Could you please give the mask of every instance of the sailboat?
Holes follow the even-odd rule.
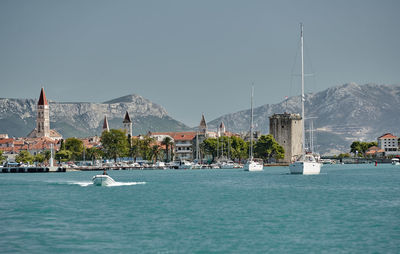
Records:
[[[302,153],[298,159],[294,162],[289,165],[290,173],[293,174],[302,174],[306,175],[319,174],[320,172],[321,165],[316,159],[313,154],[305,154],[305,116],[304,103],[305,99],[304,90],[304,66],[303,31],[303,24],[300,24],[301,32],[300,40],[301,44],[301,89],[302,91],[301,98],[302,122]]]
[[[255,161],[254,162],[253,155],[253,98],[254,88],[252,85],[251,96],[251,114],[250,133],[250,150],[249,159],[244,166],[244,170],[247,171],[262,171],[263,169],[263,164],[259,162]]]

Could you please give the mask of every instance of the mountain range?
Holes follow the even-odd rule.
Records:
[[[400,135],[400,85],[381,85],[371,84],[359,85],[355,83],[349,83],[343,85],[330,88],[314,94],[306,94],[305,99],[306,129],[310,130],[309,125],[311,118],[313,122],[314,138],[314,145],[319,152],[323,154],[335,154],[341,152],[348,152],[350,144],[355,140],[368,141],[376,141],[378,137],[385,133],[390,132],[398,136]],[[269,117],[275,113],[300,113],[300,96],[295,96],[288,99],[277,104],[265,104],[254,109],[254,123],[255,129],[265,133],[269,133]],[[215,128],[223,121],[228,130],[234,132],[244,131],[249,129],[250,116],[250,109],[228,114],[215,119],[209,123],[209,128]],[[308,143],[310,133],[306,133],[306,143]]]
[[[135,135],[146,133],[149,131],[180,131],[189,130],[190,128],[184,124],[170,117],[164,108],[138,95],[134,94],[114,99],[103,103],[86,103],[88,102],[60,103],[49,100],[51,128],[56,130],[61,133],[64,137],[84,137],[97,135],[101,134],[104,116],[107,115],[110,128],[114,128],[119,129],[123,127],[122,122],[126,111],[128,111],[134,126],[133,133]],[[31,99],[0,99],[0,133],[6,133],[10,136],[25,136],[35,127],[37,100]]]
[[[371,84],[361,85],[350,83],[330,88],[314,94],[306,94],[305,99],[306,118],[312,118],[314,129],[314,143],[317,151],[323,154],[332,154],[349,151],[350,143],[355,140],[372,141],[384,133],[389,132],[400,136],[400,85],[381,85]],[[94,103],[78,102],[70,103],[49,101],[50,109],[51,128],[55,129],[65,137],[83,137],[101,134],[102,122],[105,114],[108,117],[110,128],[122,128],[122,122],[125,112],[128,111],[133,122],[133,135],[144,134],[150,131],[188,131],[193,129],[181,122],[170,117],[164,108],[138,95],[132,94],[101,103]],[[0,133],[6,133],[10,136],[25,136],[35,127],[37,99],[14,99],[2,98],[0,102]],[[254,128],[262,133],[269,133],[269,116],[275,113],[300,113],[300,96],[294,96],[276,104],[265,104],[254,109]],[[245,132],[249,131],[250,110],[246,109],[238,112],[224,115],[209,122],[208,126],[210,130],[215,130],[222,120],[229,132]],[[309,129],[310,120],[306,120],[306,129]]]

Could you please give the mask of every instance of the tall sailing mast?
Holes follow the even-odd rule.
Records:
[[[251,114],[250,131],[250,160],[253,160],[253,97],[254,89],[254,85],[252,85],[251,94]]]
[[[303,40],[303,24],[301,23],[300,22],[301,34],[300,40],[301,44],[301,97],[302,123],[302,152],[304,155],[305,151],[305,114],[304,103],[305,99],[304,90],[304,59]]]

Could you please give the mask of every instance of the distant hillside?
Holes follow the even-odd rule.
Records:
[[[377,85],[373,84],[359,85],[352,83],[343,85],[327,89],[321,92],[314,94],[307,94],[305,106],[306,110],[306,117],[317,117],[314,120],[314,137],[317,148],[321,153],[326,153],[330,154],[340,152],[348,152],[350,143],[355,140],[375,141],[377,137],[387,132],[391,132],[400,137],[400,85]],[[278,104],[269,104],[263,105],[254,109],[254,118],[255,128],[263,133],[269,133],[269,116],[275,113],[281,113],[285,112],[294,113],[300,113],[300,96],[292,97]],[[228,131],[240,132],[249,130],[250,110],[244,110],[242,111],[222,116],[214,120],[209,123],[210,128],[215,128],[223,120]]]
[[[170,117],[164,108],[138,95],[133,94],[101,103],[66,103],[50,102],[50,112],[51,128],[57,130],[65,137],[72,137],[70,136],[82,137],[101,134],[102,122],[105,114],[108,117],[110,128],[123,128],[122,122],[125,112],[128,111],[133,122],[133,131],[134,135],[146,133],[148,131],[180,131],[190,129],[186,125]],[[0,99],[0,133],[6,133],[10,136],[25,136],[35,127],[36,115],[36,108],[37,100],[31,99]]]

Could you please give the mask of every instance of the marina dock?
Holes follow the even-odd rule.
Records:
[[[0,173],[51,173],[62,172],[66,172],[66,168],[62,167],[4,167],[0,168]]]

